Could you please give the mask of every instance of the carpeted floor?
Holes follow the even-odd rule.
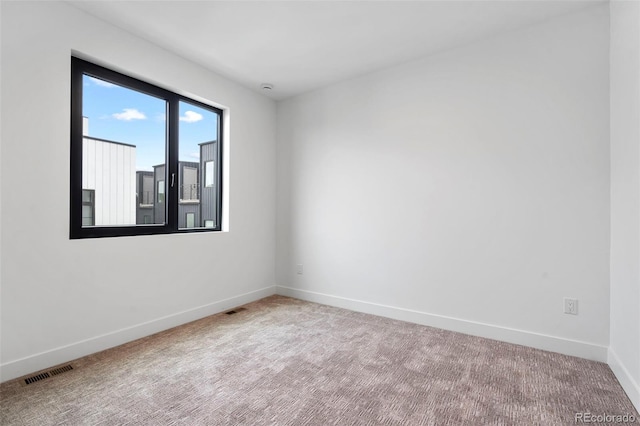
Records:
[[[556,425],[574,424],[575,413],[638,415],[607,365],[602,363],[320,305],[279,296],[274,296],[246,305],[246,309],[233,315],[219,314],[72,362],[73,370],[25,386],[19,379],[0,385],[0,425],[415,425],[477,425],[481,424]]]

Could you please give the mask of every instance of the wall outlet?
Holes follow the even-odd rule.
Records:
[[[296,273],[300,275],[304,274],[303,273],[303,264],[297,264],[296,267]]]
[[[564,313],[567,314],[577,315],[578,313],[578,301],[577,299],[569,298],[564,298]]]

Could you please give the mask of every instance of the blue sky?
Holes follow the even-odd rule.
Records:
[[[136,170],[152,170],[153,165],[164,164],[166,101],[97,79],[84,75],[83,80],[83,116],[89,117],[89,136],[136,145]],[[217,139],[217,114],[184,102],[180,102],[179,153],[179,161],[199,161],[199,143],[206,142]]]

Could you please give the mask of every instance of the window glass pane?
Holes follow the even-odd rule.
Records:
[[[216,223],[212,220],[205,220],[204,224],[205,228],[214,228],[215,225],[213,224]]]
[[[210,187],[214,185],[215,178],[214,171],[214,161],[206,161],[205,164],[205,185],[206,187]]]
[[[154,205],[154,193],[153,186],[154,188],[153,177],[153,172],[147,172],[142,175],[142,181],[140,184],[139,199],[139,203],[145,205]]]
[[[94,226],[133,225],[144,222],[144,215],[151,215],[156,223],[163,224],[165,220],[165,205],[154,204],[153,181],[165,180],[166,134],[167,101],[113,83],[84,74],[82,96],[83,131],[82,156],[82,187],[94,191]]]
[[[142,171],[137,173],[136,179],[137,191],[136,218],[136,224],[151,224],[155,222],[150,218],[155,217],[154,212],[156,208],[155,201],[156,199],[154,187],[154,172],[148,171]]]
[[[178,215],[180,223],[179,228],[202,227],[208,227],[202,218],[217,217],[217,198],[215,182],[218,146],[219,127],[218,114],[212,110],[193,104],[182,101],[179,104],[179,162],[178,169],[180,197],[178,208]]]
[[[187,228],[191,228],[195,227],[195,213],[186,213],[186,226]]]
[[[93,207],[90,205],[83,205],[82,208],[82,222],[83,226],[92,226],[94,225],[93,216]]]
[[[198,201],[198,169],[197,164],[193,164],[196,167],[188,166],[185,164],[183,168],[183,183],[181,187],[181,199],[184,201]]]
[[[83,190],[82,193],[82,202],[85,203],[90,203],[93,201],[92,198],[93,191],[87,190]]]
[[[94,191],[92,190],[82,189],[82,226],[95,226],[94,215],[94,210],[95,206],[94,201]]]
[[[165,198],[165,191],[164,180],[160,180],[162,181],[158,181],[158,193],[157,200],[158,198],[158,203],[163,203]]]

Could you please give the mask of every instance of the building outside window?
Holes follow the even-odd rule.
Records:
[[[193,166],[186,165],[182,166],[182,183],[181,187],[182,195],[181,201],[199,201],[198,172],[198,164],[194,162]]]
[[[163,203],[165,199],[165,181],[161,179],[158,183],[157,199],[159,204]]]
[[[195,226],[195,213],[186,213],[186,228],[194,228]]]
[[[82,189],[82,226],[95,226],[95,190]]]
[[[207,187],[211,187],[213,186],[215,181],[214,166],[214,162],[212,161],[206,161],[205,164],[205,186]]]

